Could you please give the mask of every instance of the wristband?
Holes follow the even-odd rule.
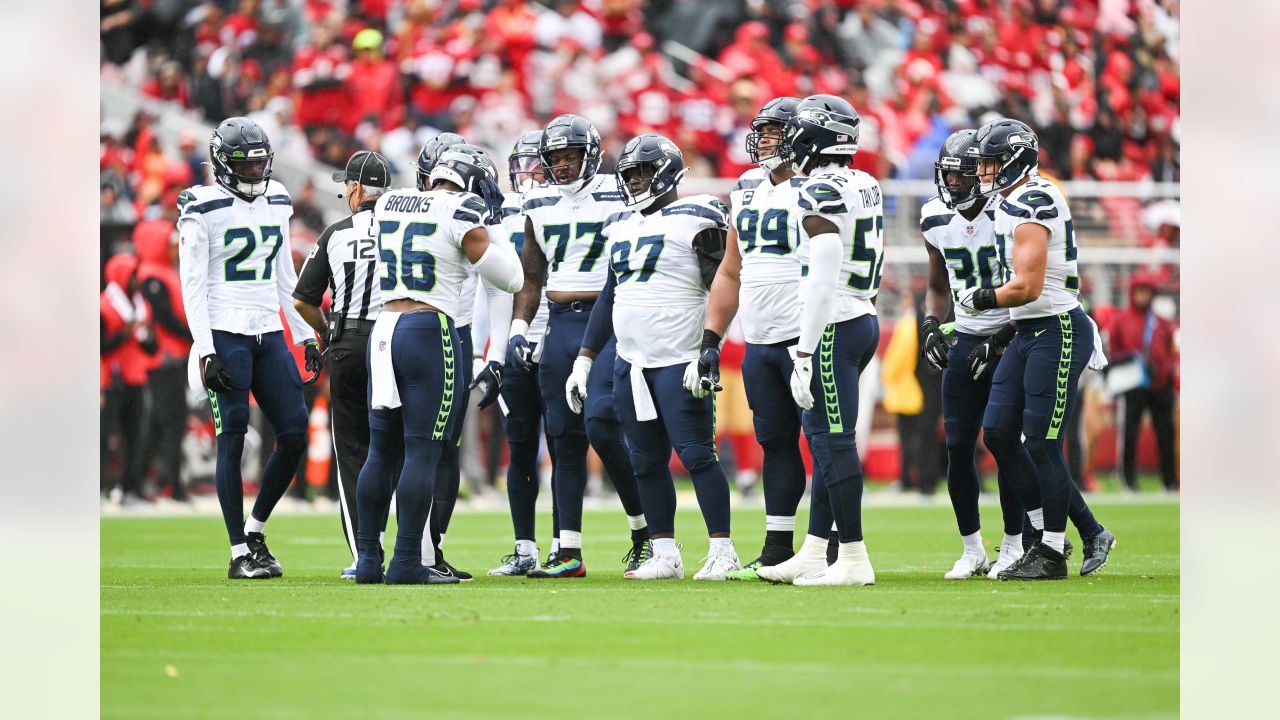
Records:
[[[996,291],[993,289],[979,289],[973,296],[972,300],[975,309],[981,311],[997,308]]]
[[[722,340],[720,336],[713,331],[708,329],[704,329],[702,339],[700,350],[715,349],[719,349]]]

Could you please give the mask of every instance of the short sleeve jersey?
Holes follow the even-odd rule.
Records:
[[[947,207],[939,198],[935,197],[925,203],[921,211],[921,231],[927,243],[939,250],[946,264],[953,301],[957,299],[960,292],[970,287],[999,288],[1004,283],[1004,264],[994,235],[994,221],[998,199],[993,196],[973,220],[968,220],[960,213]],[[956,326],[959,331],[974,335],[991,335],[1010,321],[1009,309],[1000,308],[971,312],[956,305]]]
[[[753,168],[742,175],[730,194],[730,219],[736,231],[741,261],[740,317],[746,341],[755,344],[772,344],[797,337],[799,332],[799,283],[801,276],[800,247],[802,243],[802,230],[797,209],[797,191],[805,179],[792,177],[787,183],[773,185],[769,173],[760,168]]]
[[[605,220],[614,213],[626,209],[614,175],[603,173],[594,176],[575,194],[564,194],[557,186],[548,184],[534,188],[525,195],[522,210],[530,220],[534,231],[534,240],[542,250],[548,263],[545,287],[548,291],[601,291],[607,278],[608,260],[602,230]]]
[[[878,182],[867,173],[843,167],[827,166],[805,179],[798,189],[799,222],[810,216],[826,219],[836,226],[844,247],[844,253],[837,281],[837,291],[827,322],[837,323],[867,314],[877,314],[872,300],[878,292],[884,258],[883,227],[883,200]],[[806,276],[801,283],[801,301],[807,295],[808,242],[801,246],[802,273]]]
[[[1066,200],[1057,186],[1034,172],[1027,182],[1017,188],[1007,197],[998,198],[994,231],[997,245],[1006,271],[1006,282],[1014,276],[1014,241],[1016,228],[1027,223],[1035,223],[1045,227],[1049,233],[1044,283],[1040,297],[1026,305],[1010,309],[1013,320],[1035,318],[1056,315],[1069,311],[1078,305],[1079,279],[1073,223]]]

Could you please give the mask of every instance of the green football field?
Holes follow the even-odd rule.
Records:
[[[267,526],[271,547],[284,566],[285,578],[267,581],[227,581],[224,529],[218,517],[105,518],[101,527],[101,705],[103,718],[352,718],[844,718],[1173,718],[1179,712],[1179,518],[1177,502],[1136,504],[1095,499],[1094,509],[1120,542],[1107,568],[1093,578],[1079,578],[1080,550],[1071,559],[1073,576],[1064,582],[1021,584],[940,579],[958,555],[959,543],[949,505],[867,508],[865,530],[878,584],[867,588],[802,588],[741,583],[696,583],[691,579],[708,547],[696,509],[678,515],[687,580],[643,584],[622,579],[620,560],[629,543],[621,511],[586,514],[587,580],[543,581],[483,576],[509,548],[510,522],[506,513],[459,512],[446,545],[450,561],[479,575],[474,582],[444,587],[357,586],[336,576],[349,561],[335,516],[279,515]],[[745,562],[754,556],[763,537],[761,510],[739,510],[734,515],[736,547]],[[998,541],[999,508],[983,505],[985,534]]]

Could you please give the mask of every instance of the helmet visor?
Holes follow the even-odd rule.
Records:
[[[517,188],[524,183],[528,181],[540,183],[545,181],[545,173],[541,159],[535,155],[517,155],[510,158],[509,163],[509,174],[512,185]]]
[[[250,158],[238,157],[226,157],[225,162],[229,170],[239,181],[254,184],[266,181],[271,174],[272,156],[259,156]]]

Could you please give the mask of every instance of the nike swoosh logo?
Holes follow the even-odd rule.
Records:
[[[1042,330],[1035,332],[1033,336],[1038,337],[1046,331],[1047,330],[1042,329]]]

